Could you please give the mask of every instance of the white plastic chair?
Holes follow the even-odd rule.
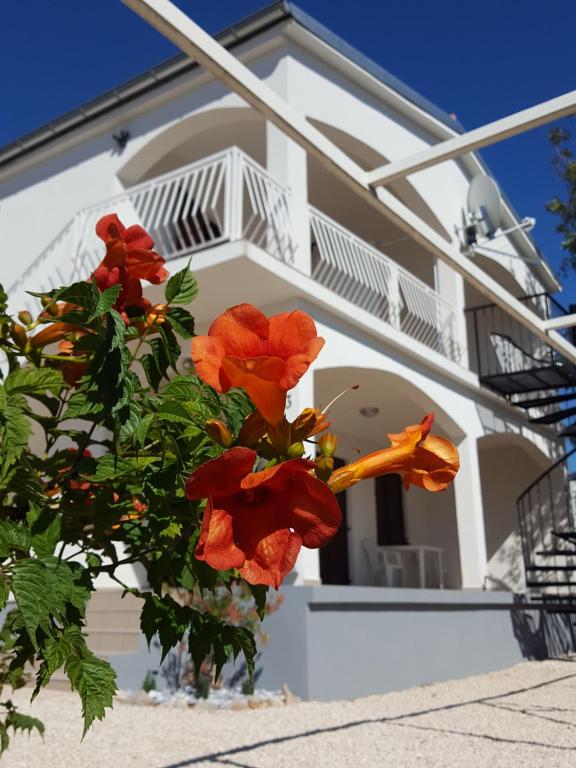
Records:
[[[401,554],[397,551],[383,547],[379,547],[372,539],[363,539],[362,546],[366,557],[374,586],[399,587],[404,586],[404,566]]]

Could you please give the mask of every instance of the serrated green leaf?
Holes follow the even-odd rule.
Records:
[[[253,689],[254,681],[255,661],[257,649],[253,633],[246,627],[235,626],[231,627],[232,633],[232,643],[234,651],[234,657],[235,659],[241,650],[245,658],[248,675],[248,680],[249,684]]]
[[[168,328],[160,325],[159,332],[170,367],[175,371],[177,371],[177,364],[182,352],[180,345],[173,332]]]
[[[170,307],[166,314],[172,328],[178,335],[185,339],[193,338],[195,325],[194,319],[190,313],[182,307]]]
[[[83,738],[95,719],[102,720],[105,715],[105,709],[113,707],[113,698],[116,692],[116,674],[108,662],[98,658],[87,649],[83,657],[73,656],[69,657],[65,664],[65,670],[73,689],[77,690],[81,698],[84,723]]]
[[[103,414],[105,410],[104,404],[98,400],[98,393],[91,388],[90,390],[79,390],[73,393],[69,400],[63,419],[76,419],[91,416],[98,416]]]
[[[27,514],[27,520],[30,527],[31,541],[31,545],[39,558],[48,557],[52,555],[60,539],[61,527],[61,515],[58,509],[54,509],[50,507],[39,507],[32,503]]]
[[[155,418],[155,414],[148,414],[141,419],[141,420],[134,431],[134,438],[141,448],[145,445],[147,436],[150,429],[153,423]]]
[[[255,585],[247,583],[251,593],[254,598],[257,612],[261,622],[266,617],[266,603],[269,587],[265,585]]]
[[[18,399],[22,396],[13,394],[8,399],[6,404],[0,412],[0,420],[1,476],[3,477],[14,461],[20,457],[27,445],[32,430],[30,421],[23,411]]]
[[[44,725],[40,720],[34,717],[20,713],[14,709],[11,709],[8,713],[5,720],[5,725],[12,728],[15,733],[19,730],[30,733],[34,730],[38,731],[40,735],[44,735]]]
[[[162,650],[162,662],[170,649],[182,640],[189,626],[191,618],[195,613],[186,606],[181,606],[168,596],[160,598],[155,595],[148,594],[145,599],[145,603],[142,610],[140,624],[149,646],[153,637],[158,634]]]
[[[58,288],[48,292],[42,293],[28,291],[29,294],[36,297],[41,297],[46,296],[56,301],[66,302],[80,307],[87,310],[91,313],[97,306],[100,295],[100,293],[95,282],[80,281],[71,285]]]
[[[190,271],[189,266],[186,267],[172,276],[167,282],[165,294],[167,304],[189,304],[196,296],[198,292],[198,286],[196,280]]]
[[[18,561],[14,564],[13,571],[12,587],[17,606],[20,612],[25,629],[32,644],[37,652],[39,648],[36,636],[37,629],[41,626],[49,633],[51,597],[48,593],[46,579],[47,574],[44,565],[39,561],[29,559]]]
[[[110,454],[105,454],[98,462],[96,472],[88,478],[93,482],[97,483],[141,473],[142,469],[160,461],[160,457],[144,457],[124,458]]]
[[[31,545],[31,539],[30,534],[27,528],[23,526],[6,520],[0,520],[0,557],[7,557],[15,550],[22,552],[28,553]]]
[[[157,392],[161,383],[163,378],[163,374],[160,370],[153,354],[149,353],[141,356],[140,361],[144,371],[147,380],[152,389]]]
[[[27,366],[18,369],[9,374],[5,381],[5,389],[9,394],[18,393],[29,395],[39,394],[42,395],[48,391],[57,396],[62,389],[64,382],[61,372],[54,369],[46,368],[38,368]]]
[[[122,289],[122,285],[118,284],[105,289],[100,295],[95,308],[88,320],[89,322],[107,313],[115,304]]]
[[[10,591],[10,585],[7,579],[2,575],[0,577],[0,611],[6,606],[8,599]]]

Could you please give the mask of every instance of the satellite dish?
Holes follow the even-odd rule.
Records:
[[[474,176],[470,184],[467,197],[467,209],[471,221],[485,237],[492,239],[501,223],[502,213],[502,201],[499,189],[495,181],[490,177],[484,174]]]

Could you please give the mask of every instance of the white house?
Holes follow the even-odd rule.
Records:
[[[271,313],[299,306],[313,316],[327,345],[292,397],[291,414],[308,405],[324,405],[353,383],[361,386],[331,408],[342,461],[384,446],[387,432],[396,432],[435,410],[437,431],[458,445],[462,467],[451,489],[439,494],[402,490],[395,477],[362,483],[345,493],[346,525],[324,551],[303,550],[283,607],[270,621],[272,640],[264,672],[273,683],[284,679],[305,696],[351,695],[495,667],[546,649],[548,616],[517,595],[534,583],[539,593],[569,576],[570,556],[539,554],[566,546],[551,533],[572,530],[570,505],[564,492],[565,463],[547,473],[564,452],[560,403],[567,402],[576,381],[575,368],[498,306],[488,306],[482,294],[410,236],[336,180],[327,169],[213,77],[180,55],[0,150],[0,233],[3,258],[1,277],[17,310],[30,300],[25,293],[86,276],[102,256],[93,225],[103,213],[115,211],[126,224],[142,223],[175,272],[191,258],[201,291],[193,307],[201,331],[222,309],[245,300]],[[460,134],[460,124],[288,2],[277,2],[218,35],[218,40],[357,164],[368,171]],[[472,177],[489,172],[473,152],[393,182],[388,189],[456,251],[461,250],[462,215]],[[496,240],[498,253],[472,245],[474,262],[508,291],[545,319],[560,311],[549,295],[561,288],[510,204],[504,201],[501,230],[517,227]],[[108,621],[116,596],[105,589],[91,616],[96,646],[112,655],[132,650],[135,626],[125,610],[117,623]],[[345,664],[354,653],[355,679],[335,680],[333,665]],[[516,499],[544,474],[544,478],[523,501],[519,526]]]

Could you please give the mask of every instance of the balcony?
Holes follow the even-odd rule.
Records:
[[[28,288],[47,290],[69,281],[84,279],[102,258],[102,246],[94,233],[95,223],[104,214],[115,210],[123,221],[140,223],[152,235],[158,250],[168,259],[190,255],[225,243],[243,240],[258,246],[272,257],[304,273],[329,290],[386,323],[399,334],[414,339],[453,361],[460,362],[461,350],[457,340],[455,311],[431,287],[379,251],[312,206],[307,209],[310,227],[310,260],[295,259],[296,248],[291,221],[291,194],[250,157],[234,147],[129,189],[124,193],[78,213],[11,288],[10,293],[21,307],[32,301],[24,292]]]

